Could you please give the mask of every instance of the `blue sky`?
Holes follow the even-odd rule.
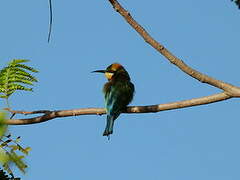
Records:
[[[27,0],[17,1],[9,0],[0,2],[0,68],[13,58],[22,58],[32,60],[30,64],[41,71],[37,76],[39,80],[32,93],[18,92],[9,99],[14,110],[31,110],[48,109],[52,110],[94,107],[103,107],[103,96],[101,90],[106,80],[102,75],[90,73],[91,71],[104,68],[115,61],[123,64],[130,74],[136,89],[136,93],[132,105],[148,105],[166,103],[214,94],[221,91],[206,84],[202,84],[183,73],[167,61],[157,52],[142,40],[137,34],[112,8],[108,1],[53,1],[54,20],[51,43],[47,44],[48,23],[49,13],[47,0],[43,1],[33,1]],[[102,134],[105,126],[105,116],[81,116],[57,119],[40,124],[21,126],[11,126],[10,130],[14,135],[22,137],[22,143],[33,148],[27,159],[29,167],[26,175],[17,174],[25,180],[49,179],[79,179],[130,180],[134,179],[143,180],[177,180],[181,179],[188,180],[233,180],[240,179],[239,168],[240,157],[239,132],[240,123],[239,118],[239,99],[231,99],[230,100],[213,104],[157,113],[143,114],[122,114],[118,119],[115,125],[114,133],[109,142]],[[231,0],[223,1],[167,1],[150,0],[146,1],[126,1],[119,1],[129,10],[134,18],[157,40],[177,56],[194,68],[213,77],[239,86],[239,72],[240,12]],[[6,107],[1,100],[0,107]]]

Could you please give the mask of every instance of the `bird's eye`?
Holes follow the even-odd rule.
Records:
[[[111,70],[107,71],[110,73],[115,73],[115,71]]]

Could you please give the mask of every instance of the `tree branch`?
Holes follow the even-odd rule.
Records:
[[[173,64],[177,66],[180,69],[187,74],[203,83],[206,83],[221,89],[225,91],[225,92],[233,97],[240,97],[240,88],[237,87],[225,82],[215,79],[204,74],[199,72],[196,70],[190,67],[186,64],[180,59],[175,56],[162,45],[151,37],[145,29],[133,19],[129,12],[123,8],[117,0],[109,0],[115,10],[126,20],[128,24],[132,26],[144,40],[154,48]]]
[[[214,94],[214,95],[197,98],[175,102],[164,104],[145,106],[132,106],[127,108],[123,113],[152,113],[162,111],[177,109],[183,108],[200,105],[208,104],[229,99],[232,97],[223,92],[224,93]],[[50,110],[38,111],[29,112],[21,111],[12,111],[12,110],[9,112],[13,112],[17,114],[36,114],[36,112],[41,113],[45,113],[44,115],[32,118],[20,119],[10,119],[6,121],[6,124],[13,125],[20,125],[33,124],[38,123],[45,122],[52,119],[71,116],[88,115],[99,115],[106,114],[106,112],[104,108],[84,108],[80,109],[67,110],[49,111]]]

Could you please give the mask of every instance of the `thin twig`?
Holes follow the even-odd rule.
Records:
[[[53,111],[45,110],[30,111],[21,111],[19,110],[15,111],[17,110],[12,110],[9,108],[4,108],[4,110],[8,111],[14,114],[22,114],[26,115],[33,114],[39,114],[44,113],[42,114],[47,114]]]
[[[48,39],[48,44],[50,41],[52,29],[52,21],[53,17],[52,10],[52,0],[49,0],[49,11],[50,15],[49,20],[49,26]]]

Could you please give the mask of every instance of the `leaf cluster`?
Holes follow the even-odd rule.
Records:
[[[25,147],[27,148],[22,147],[19,143],[20,139],[20,137],[18,137],[15,139],[11,138],[11,134],[8,135],[3,137],[5,138],[1,139],[0,149],[0,153],[1,159],[0,157],[0,162],[3,166],[3,167],[9,174],[13,176],[13,173],[10,167],[12,166],[10,165],[15,165],[21,172],[25,173],[26,171],[27,166],[25,162],[23,160],[25,157],[29,152],[32,149],[29,147]]]
[[[25,147],[27,148],[22,147],[19,143],[21,138],[20,136],[16,138],[12,138],[12,136],[11,134],[5,135],[7,128],[6,124],[4,123],[5,117],[3,116],[5,116],[3,112],[0,112],[0,158],[0,164],[2,165],[3,169],[7,171],[10,176],[14,179],[14,176],[12,171],[11,168],[12,165],[16,166],[21,172],[25,173],[26,171],[27,166],[23,159],[24,159],[27,154],[28,156],[28,154],[31,149],[30,147]]]
[[[24,64],[23,63],[29,62],[29,60],[23,59],[15,59],[11,61],[10,61],[7,66],[0,70],[0,98],[4,98],[7,99],[17,90],[28,91],[32,91],[32,88],[29,88],[25,86],[28,85],[33,85],[34,82],[37,82],[37,79],[28,72],[29,71],[35,73],[39,71],[31,67]]]

